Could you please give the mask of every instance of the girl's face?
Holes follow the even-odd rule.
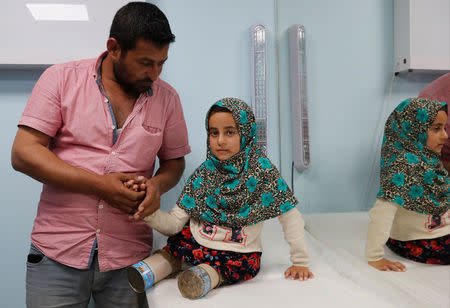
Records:
[[[240,137],[238,129],[234,120],[231,113],[225,112],[216,112],[209,117],[208,124],[209,126],[208,131],[208,135],[210,148],[213,154],[217,159],[221,160],[225,160],[230,158],[239,152],[240,148]]]
[[[438,113],[435,120],[429,128],[427,134],[427,142],[426,146],[435,152],[440,153],[444,145],[448,138],[448,136],[445,130],[445,126],[447,119],[447,113],[441,110]]]

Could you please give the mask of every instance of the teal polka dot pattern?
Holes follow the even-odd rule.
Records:
[[[449,176],[439,159],[439,154],[426,147],[428,130],[442,107],[447,105],[441,102],[420,98],[412,98],[404,101],[395,108],[388,118],[385,125],[381,155],[380,191],[377,196],[397,204],[409,210],[424,214],[441,215],[450,208],[450,184]]]
[[[254,114],[249,106],[241,100],[234,98],[224,98],[214,104],[228,109],[231,113],[238,129],[241,139],[240,151],[231,158],[221,161],[214,156],[207,141],[207,152],[206,159],[191,175],[176,204],[182,208],[193,218],[226,227],[241,227],[251,225],[280,215],[295,207],[298,202],[276,168],[266,156],[259,149],[256,143],[256,126]],[[205,122],[206,129],[208,130],[209,110]]]

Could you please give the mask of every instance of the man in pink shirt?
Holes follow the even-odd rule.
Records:
[[[54,65],[45,71],[33,89],[22,116],[12,150],[12,164],[15,169],[26,174],[43,183],[43,188],[31,237],[31,246],[27,264],[27,307],[87,307],[91,294],[98,307],[147,307],[145,295],[138,296],[129,286],[126,277],[126,268],[149,255],[152,247],[152,231],[142,219],[159,208],[161,196],[179,181],[185,166],[184,156],[190,152],[186,126],[179,97],[172,87],[158,77],[167,58],[169,46],[174,40],[167,18],[155,5],[144,2],[132,2],[121,8],[115,15],[107,42],[107,50],[97,58]],[[129,181],[138,183],[140,189],[132,190],[123,185]],[[156,155],[159,160],[159,168],[153,177]]]
[[[446,74],[438,78],[431,83],[427,86],[419,93],[418,97],[426,98],[444,102],[450,105],[450,73],[446,73]],[[441,160],[443,163],[445,168],[450,172],[450,138],[444,146],[441,153]],[[450,136],[450,115],[448,112],[447,117],[446,130],[448,135]]]

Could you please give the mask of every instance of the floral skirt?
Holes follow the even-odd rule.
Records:
[[[248,280],[254,277],[258,274],[260,267],[261,252],[241,253],[229,251],[211,249],[203,246],[197,243],[192,235],[189,225],[186,225],[181,232],[168,238],[167,245],[163,249],[178,258],[193,265],[198,265],[204,263],[209,265],[215,269],[220,275],[224,284],[233,284],[242,281]]]
[[[416,240],[408,241],[400,241],[389,238],[386,244],[393,252],[405,258],[418,262],[432,264],[437,264],[450,265],[450,235],[445,236],[433,239]]]

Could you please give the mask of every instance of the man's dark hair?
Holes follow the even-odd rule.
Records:
[[[115,38],[119,44],[124,53],[130,49],[134,49],[138,40],[143,39],[151,42],[161,47],[169,44],[175,41],[175,36],[171,31],[169,23],[165,15],[158,7],[153,4],[145,2],[130,2],[118,10],[114,17],[110,30],[110,38]]]

